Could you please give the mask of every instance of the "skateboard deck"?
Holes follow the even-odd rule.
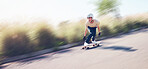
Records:
[[[100,42],[95,43],[97,44],[92,44],[92,43],[87,46],[83,46],[82,49],[89,49],[100,46]]]

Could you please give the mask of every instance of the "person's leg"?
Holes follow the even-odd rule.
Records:
[[[89,42],[93,35],[94,34],[90,33],[86,40],[86,43],[90,43]]]
[[[96,44],[95,38],[96,34],[96,28],[93,28],[92,33],[92,43],[95,44]]]
[[[92,32],[92,41],[95,41],[96,32],[96,28],[94,28]]]
[[[89,44],[90,42],[91,37],[92,39],[92,28],[88,26],[89,33],[90,33],[87,38],[85,42],[85,45]]]
[[[84,44],[85,45],[89,44],[91,37],[93,42],[95,39],[96,31],[96,27],[88,27],[88,29],[90,33],[86,40]],[[92,37],[93,35],[93,39]]]

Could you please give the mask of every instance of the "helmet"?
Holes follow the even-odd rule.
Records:
[[[93,19],[93,14],[91,13],[86,17],[89,18],[87,17],[92,17]]]

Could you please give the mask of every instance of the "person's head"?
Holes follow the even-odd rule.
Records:
[[[91,12],[87,17],[88,20],[92,20],[93,18],[93,14]]]

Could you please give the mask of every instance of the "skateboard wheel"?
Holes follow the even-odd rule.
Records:
[[[83,47],[81,48],[83,49],[88,48],[85,46]]]
[[[94,44],[93,46],[95,46]]]

